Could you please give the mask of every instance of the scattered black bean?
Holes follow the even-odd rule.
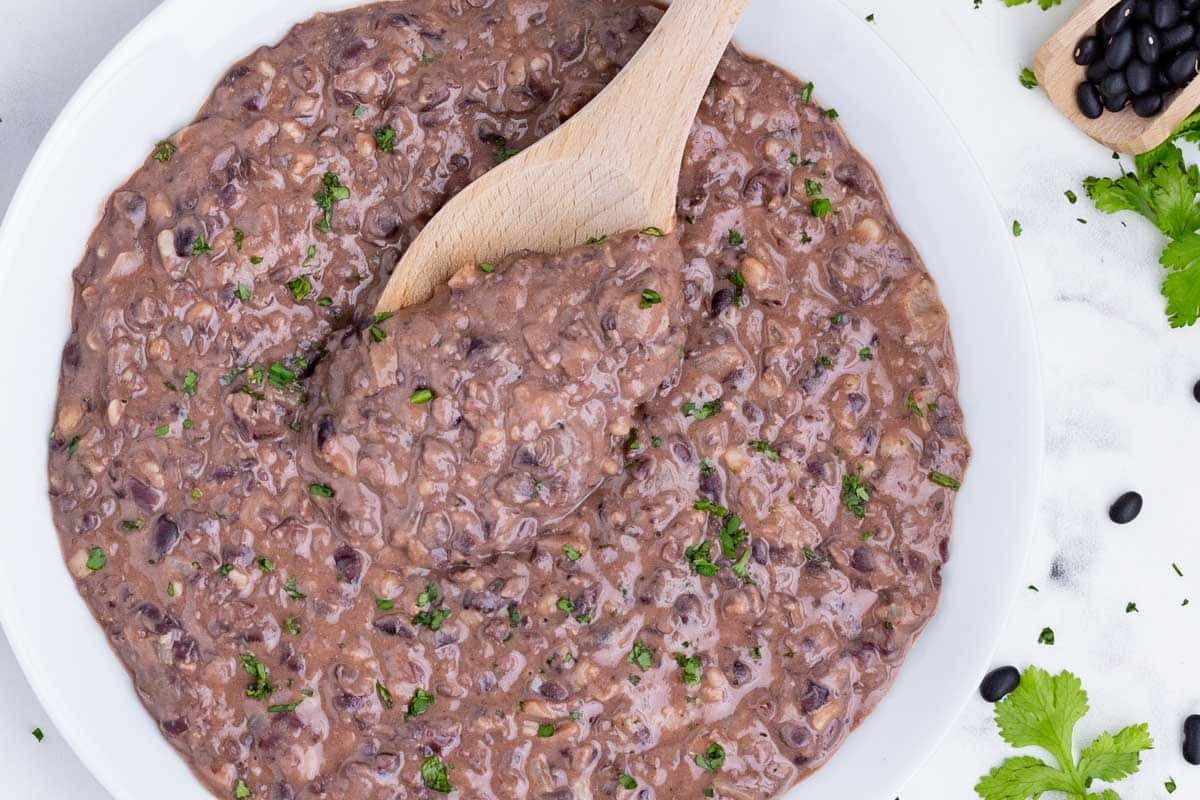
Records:
[[[1109,510],[1110,519],[1116,524],[1126,524],[1133,521],[1141,512],[1143,504],[1143,497],[1135,491],[1129,491],[1122,494],[1111,506]]]
[[[1088,66],[1095,62],[1102,52],[1102,48],[1100,40],[1097,36],[1087,36],[1079,41],[1073,56],[1076,64],[1082,66]]]
[[[1104,58],[1106,65],[1112,70],[1118,70],[1123,69],[1133,55],[1134,47],[1134,37],[1132,29],[1125,29],[1112,37],[1107,43]]]
[[[1200,381],[1197,381],[1193,388],[1193,396],[1196,401],[1200,403]]]
[[[1196,30],[1193,24],[1185,22],[1173,28],[1167,29],[1160,32],[1160,44],[1164,52],[1170,52],[1192,43],[1196,35]]]
[[[1134,6],[1134,0],[1122,0],[1118,4],[1111,8],[1101,19],[1100,27],[1103,33],[1109,36],[1113,36],[1125,28],[1133,12]]]
[[[1142,118],[1150,118],[1155,116],[1161,112],[1164,104],[1162,94],[1155,93],[1151,94],[1143,94],[1134,98],[1133,104],[1133,108],[1136,114]]]
[[[1078,85],[1076,94],[1077,104],[1082,114],[1089,119],[1096,119],[1100,117],[1104,110],[1099,92],[1093,84],[1088,82],[1083,82]]]
[[[1156,28],[1163,29],[1174,26],[1180,20],[1180,10],[1178,4],[1173,0],[1156,0],[1153,6],[1151,16],[1151,21]]]
[[[1183,757],[1189,764],[1200,765],[1200,714],[1193,714],[1186,718],[1183,728],[1184,735],[1182,749]]]
[[[991,703],[998,702],[1018,687],[1021,677],[1019,670],[1012,666],[1006,666],[992,670],[986,675],[980,685],[980,693],[984,700]]]
[[[1161,51],[1160,41],[1158,31],[1149,25],[1142,25],[1136,31],[1134,36],[1135,48],[1140,59],[1147,64],[1153,64],[1158,61]]]

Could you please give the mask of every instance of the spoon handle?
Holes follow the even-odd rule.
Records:
[[[648,38],[609,86],[580,113],[596,121],[589,127],[599,139],[592,147],[608,151],[616,163],[627,163],[630,174],[641,175],[643,187],[675,185],[691,127],[706,90],[749,0],[674,0]],[[665,231],[673,229],[675,221],[674,192],[654,198],[649,204],[653,211],[650,221]],[[647,133],[660,135],[659,142],[646,142]]]

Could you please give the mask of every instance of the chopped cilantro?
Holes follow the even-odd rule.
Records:
[[[211,252],[212,248],[206,240],[203,232],[199,232],[193,244],[191,254],[194,256],[206,254]]]
[[[1034,72],[1029,67],[1023,67],[1019,75],[1019,81],[1022,86],[1027,89],[1035,89],[1039,84],[1038,79]]]
[[[541,738],[548,738],[553,736],[556,731],[556,727],[551,723],[542,723],[538,725],[537,732],[537,736]]]
[[[313,291],[313,287],[309,277],[305,275],[302,275],[287,282],[286,287],[297,302],[301,302],[311,295]]]
[[[743,234],[739,231],[735,229],[730,229],[727,234],[727,241],[732,246],[740,246],[744,244],[745,240]]]
[[[332,232],[332,213],[336,203],[348,199],[351,195],[349,188],[342,185],[337,174],[332,172],[326,172],[322,179],[322,188],[313,195],[314,202],[322,212],[321,218],[316,225],[317,230],[327,234]]]
[[[412,393],[409,399],[410,404],[417,405],[426,404],[432,401],[436,397],[434,392],[431,388],[426,387],[419,388]]]
[[[770,460],[778,460],[780,456],[779,452],[766,441],[758,440],[751,440],[748,445],[752,450],[765,456]]]
[[[375,682],[375,691],[381,703],[385,709],[389,709],[393,707],[394,703],[390,690],[381,682],[377,679]]]
[[[953,490],[958,490],[961,486],[960,481],[946,474],[936,471],[930,471],[928,475],[929,480],[939,486]]]
[[[651,226],[641,229],[640,234],[656,238],[660,238],[665,235],[661,228]]]
[[[573,562],[581,559],[582,555],[577,549],[572,546],[568,545],[563,548],[564,557]]]
[[[104,568],[107,562],[107,557],[103,549],[99,547],[94,546],[89,549],[88,556],[85,564],[88,570],[95,572]]]
[[[720,412],[722,408],[722,400],[718,398],[714,400],[709,401],[699,404],[692,402],[686,402],[681,407],[681,411],[685,416],[697,421],[704,420],[714,416]]]
[[[710,772],[716,772],[720,770],[724,763],[725,757],[725,752],[723,747],[718,743],[715,742],[710,744],[703,753],[695,755],[694,759],[696,764],[704,770]]]
[[[331,498],[336,496],[336,491],[328,485],[323,483],[311,483],[308,488],[309,495],[316,497]]]
[[[168,162],[176,151],[175,145],[168,141],[164,140],[157,143],[151,156],[156,160],[163,163]]]
[[[655,653],[654,649],[639,641],[635,641],[626,657],[626,661],[631,664],[638,666],[641,671],[644,672],[650,669]]]
[[[697,545],[685,548],[685,557],[695,573],[707,577],[717,575],[718,568],[712,560],[711,545],[709,541],[705,540]]]
[[[245,691],[245,696],[256,699],[264,699],[272,693],[273,689],[268,680],[269,675],[266,666],[256,657],[250,653],[244,653],[241,657],[243,669],[250,677],[252,681]]]
[[[305,599],[307,595],[298,588],[298,583],[295,576],[290,576],[285,583],[285,592],[291,599],[298,600]]]
[[[833,209],[831,201],[826,198],[817,198],[812,201],[810,208],[812,216],[819,218],[825,217],[831,213]]]
[[[411,718],[423,714],[435,701],[435,697],[421,688],[417,688],[408,703],[407,707],[406,716]]]
[[[844,505],[856,518],[861,519],[865,518],[866,506],[870,496],[867,486],[857,474],[848,474],[843,477],[841,498]]]
[[[374,137],[378,150],[387,153],[393,153],[395,146],[396,132],[394,128],[385,126],[378,128],[374,131]]]
[[[422,780],[426,788],[441,793],[448,793],[453,790],[448,778],[448,768],[444,761],[436,755],[431,755],[423,760],[420,767]]]
[[[699,655],[688,655],[681,653],[676,653],[674,658],[681,671],[681,680],[686,684],[698,684],[701,679],[701,659]]]
[[[661,303],[662,299],[660,293],[651,289],[646,289],[642,291],[639,303],[639,308],[644,309],[650,308],[655,305]]]

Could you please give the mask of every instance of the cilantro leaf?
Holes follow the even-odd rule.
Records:
[[[1106,732],[1097,737],[1080,755],[1078,768],[1085,778],[1110,782],[1118,781],[1136,773],[1140,765],[1140,753],[1153,747],[1147,724],[1144,723],[1125,727],[1115,734]]]
[[[1200,234],[1191,233],[1167,245],[1159,262],[1170,271],[1162,285],[1162,293],[1167,300],[1167,316],[1172,327],[1182,327],[1194,324],[1200,317]]]
[[[1047,791],[1058,791],[1070,793],[1074,788],[1067,775],[1039,759],[1027,756],[1009,758],[980,780],[975,789],[979,796],[991,800],[1026,800]]]
[[[1032,665],[1024,671],[1017,689],[995,705],[995,718],[1002,739],[1016,748],[1039,747],[1054,757],[1054,765],[1033,756],[1011,757],[980,779],[974,790],[984,800],[1037,800],[1048,792],[1058,792],[1073,800],[1121,800],[1113,789],[1092,792],[1094,781],[1116,782],[1134,774],[1140,766],[1141,753],[1154,745],[1146,724],[1131,725],[1115,733],[1103,733],[1084,749],[1076,761],[1074,746],[1074,729],[1089,710],[1088,697],[1078,677],[1066,671],[1054,676]]]

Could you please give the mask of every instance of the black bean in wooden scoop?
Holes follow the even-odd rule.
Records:
[[[1102,48],[1100,39],[1096,36],[1087,36],[1080,40],[1074,52],[1074,59],[1076,64],[1082,66],[1086,66],[1095,62],[1102,55]]]
[[[1126,67],[1124,74],[1124,80],[1129,90],[1135,95],[1142,95],[1151,91],[1154,85],[1154,79],[1153,68],[1147,63],[1139,59],[1133,59]]]
[[[1150,19],[1153,7],[1153,0],[1136,0],[1132,17],[1133,21],[1146,21]]]
[[[1135,47],[1138,56],[1144,63],[1151,64],[1156,63],[1161,52],[1158,30],[1148,25],[1141,25],[1135,31],[1134,37]]]
[[[1120,71],[1114,71],[1102,79],[1098,86],[1102,98],[1107,98],[1121,95],[1126,93],[1130,90],[1124,72]]]
[[[1200,50],[1191,48],[1174,55],[1163,72],[1174,86],[1183,86],[1192,80],[1200,69]]]
[[[1163,96],[1158,93],[1150,93],[1136,96],[1133,101],[1133,108],[1135,113],[1142,118],[1150,118],[1156,116],[1161,112],[1164,105]]]
[[[1133,521],[1141,512],[1143,504],[1143,497],[1135,491],[1128,491],[1119,496],[1110,507],[1109,512],[1110,519],[1116,524],[1126,524]]]
[[[1183,728],[1183,738],[1182,753],[1185,760],[1191,765],[1200,765],[1200,714],[1194,714],[1186,717]]]
[[[1082,114],[1089,119],[1098,119],[1102,114],[1104,109],[1100,95],[1095,86],[1089,82],[1083,82],[1078,85],[1076,93],[1077,105]]]
[[[981,683],[979,691],[984,700],[991,703],[998,702],[1018,687],[1021,677],[1020,672],[1012,665],[995,669],[987,674]]]
[[[1132,96],[1128,91],[1122,93],[1108,96],[1102,96],[1102,100],[1105,110],[1112,112],[1118,112],[1122,110],[1130,103]]]
[[[1155,27],[1162,29],[1168,28],[1174,26],[1179,20],[1181,15],[1179,6],[1176,0],[1156,0],[1152,7],[1151,20]]]
[[[1090,82],[1097,83],[1101,80],[1111,71],[1106,64],[1102,56],[1092,64],[1087,67],[1085,71],[1085,78]]]
[[[1125,28],[1132,14],[1135,5],[1134,0],[1123,0],[1105,13],[1100,22],[1100,28],[1107,36],[1112,36]]]
[[[1192,43],[1196,35],[1196,29],[1192,23],[1186,22],[1171,28],[1160,31],[1160,46],[1164,52],[1170,52]]]
[[[1134,35],[1132,29],[1125,29],[1115,35],[1107,42],[1104,57],[1105,64],[1112,70],[1118,70],[1124,68],[1133,55],[1134,51]]]

